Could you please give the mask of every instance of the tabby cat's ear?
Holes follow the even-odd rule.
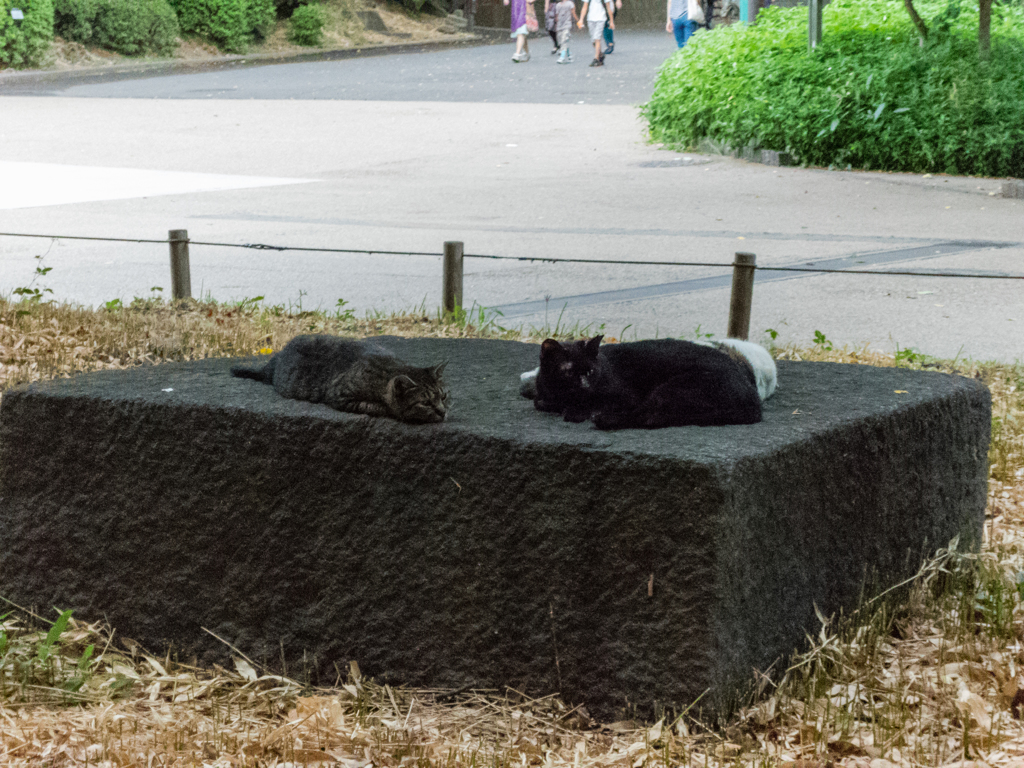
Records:
[[[398,375],[390,381],[396,396],[400,397],[417,388],[418,386],[415,381],[406,375]]]
[[[435,379],[439,379],[443,373],[449,361],[445,361],[431,369],[433,375]]]
[[[595,359],[598,357],[598,352],[600,344],[603,338],[603,335],[598,335],[586,342],[584,346],[584,350],[588,357]]]
[[[548,338],[541,344],[541,360],[551,359],[564,353],[564,350],[561,344],[556,340]]]

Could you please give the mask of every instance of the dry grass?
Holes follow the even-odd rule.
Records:
[[[336,688],[313,690],[285,677],[271,675],[239,656],[233,669],[196,669],[153,656],[104,627],[56,617],[53,628],[15,609],[0,621],[0,762],[4,765],[196,765],[243,766],[329,763],[351,768],[374,766],[505,768],[537,766],[649,768],[653,766],[926,766],[962,764],[1024,767],[1024,732],[1016,708],[1024,703],[1020,666],[1024,665],[1024,620],[1019,575],[1024,573],[1024,367],[934,361],[911,351],[888,356],[866,350],[835,350],[827,342],[803,349],[776,348],[777,357],[944,369],[982,378],[994,393],[994,429],[990,502],[981,554],[942,551],[911,581],[841,621],[827,622],[791,666],[759,681],[761,695],[726,721],[710,726],[684,712],[645,726],[630,722],[599,725],[555,697],[532,699],[514,691],[449,692],[384,688],[360,677],[356,666]],[[53,304],[0,301],[0,387],[74,372],[207,357],[245,355],[280,347],[297,333],[328,332],[346,335],[482,336],[534,339],[548,335],[544,329],[506,331],[492,324],[418,314],[358,319],[342,309],[336,314],[289,312],[287,308],[145,301],[95,311]]]

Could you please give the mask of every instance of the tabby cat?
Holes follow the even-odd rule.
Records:
[[[431,423],[444,421],[449,407],[449,394],[442,377],[445,364],[420,369],[406,364],[389,351],[369,342],[343,339],[328,335],[297,336],[259,368],[231,367],[231,373],[236,377],[253,379],[271,385],[282,397],[324,404],[343,412],[389,417],[408,423]]]
[[[755,344],[734,341],[699,343],[665,339],[601,346],[602,335],[586,341],[562,344],[550,338],[541,345],[540,368],[522,375],[521,393],[533,399],[537,410],[560,413],[569,422],[581,422],[591,418],[598,429],[647,428],[694,425],[703,426],[758,423],[761,419],[761,402],[774,392],[776,381],[775,365],[767,351]]]

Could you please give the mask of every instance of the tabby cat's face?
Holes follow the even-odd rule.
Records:
[[[445,364],[432,368],[423,369],[410,376],[403,375],[393,378],[388,385],[388,404],[396,418],[404,422],[418,424],[444,422],[448,411],[450,397],[448,389],[441,376]]]

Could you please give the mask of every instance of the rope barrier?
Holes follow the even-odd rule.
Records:
[[[56,239],[87,240],[113,242],[146,243],[167,245],[170,241],[166,239],[140,239],[84,236],[55,235],[0,232],[0,236],[13,237]]]
[[[725,263],[704,262],[567,258],[528,256],[510,256],[466,253],[463,258],[528,262],[651,266],[716,268],[725,270],[744,265],[733,262]],[[969,273],[899,270],[840,269],[754,265],[753,270],[762,271],[830,274],[848,274],[1015,280],[1024,280],[1024,275],[1014,275],[987,273]],[[441,257],[442,253],[436,252],[302,247],[298,246],[281,246],[259,243],[226,243],[188,239],[188,244],[216,247],[228,247],[260,250],[355,254]],[[16,233],[0,232],[0,237],[17,237],[159,244],[167,244],[173,241],[166,239],[143,239]]]

